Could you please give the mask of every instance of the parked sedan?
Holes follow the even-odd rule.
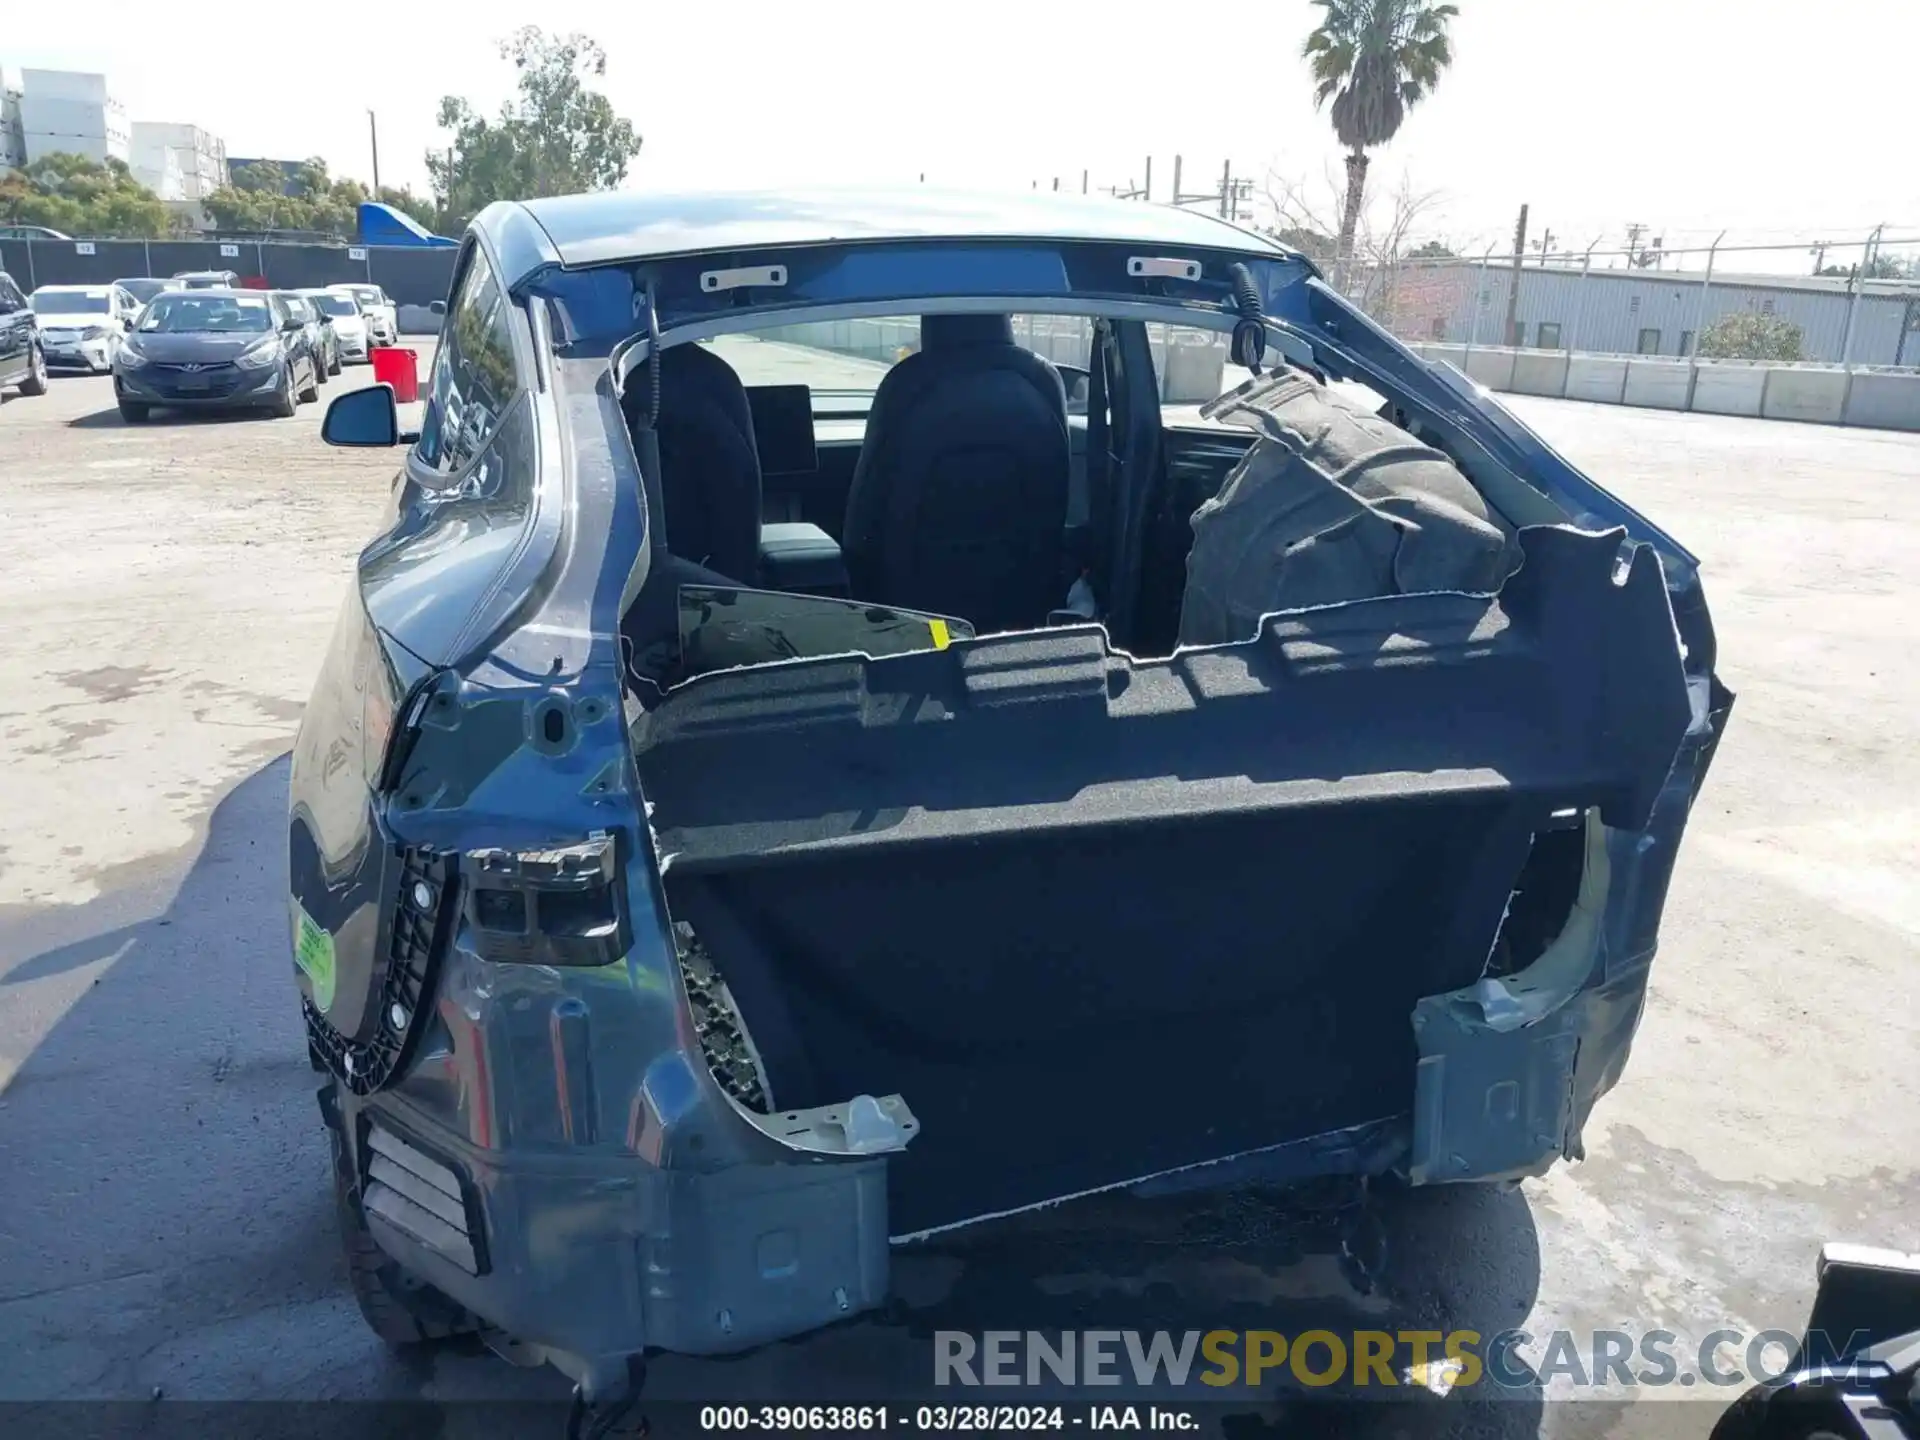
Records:
[[[307,289],[295,292],[312,302],[328,320],[335,339],[337,363],[368,363],[372,343],[367,320],[354,296],[330,289]]]
[[[39,328],[47,365],[53,369],[83,369],[96,374],[108,374],[129,326],[139,310],[138,301],[116,284],[112,285],[50,285],[38,287],[29,299]]]
[[[185,289],[215,289],[240,288],[240,278],[237,272],[229,270],[193,271],[179,272],[172,278],[181,282]]]
[[[337,355],[337,343],[328,318],[306,297],[295,291],[274,291],[274,295],[302,322],[308,347],[314,360],[316,379],[324,385],[329,375],[339,374],[340,367]]]
[[[35,316],[25,296],[9,275],[0,271],[0,390],[14,385],[25,396],[42,396],[47,391],[47,372]]]
[[[292,417],[299,402],[316,400],[318,381],[302,322],[268,291],[190,290],[159,295],[142,313],[135,329],[121,349],[114,368],[114,386],[121,415],[130,422],[143,422],[154,408],[203,409],[265,409],[279,417]]]
[[[397,308],[380,286],[369,284],[340,284],[328,287],[336,292],[350,294],[356,299],[362,312],[367,318],[368,327],[374,345],[386,346],[398,344]]]
[[[143,307],[160,293],[187,288],[184,282],[176,278],[130,277],[113,282],[127,292]]]

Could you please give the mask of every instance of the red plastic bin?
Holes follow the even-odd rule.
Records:
[[[375,383],[387,383],[393,387],[396,403],[415,403],[419,397],[416,350],[404,347],[375,347],[370,351]]]

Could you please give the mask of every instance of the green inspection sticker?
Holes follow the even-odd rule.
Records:
[[[294,948],[295,964],[308,976],[315,1005],[323,1012],[329,1011],[334,997],[336,972],[334,940],[330,933],[315,922],[296,904],[296,934]]]

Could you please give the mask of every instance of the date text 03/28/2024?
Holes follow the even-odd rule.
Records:
[[[1154,1405],[940,1405],[913,1406],[843,1405],[702,1406],[699,1416],[700,1430],[710,1433],[899,1433],[920,1432],[1001,1433],[1017,1431],[1146,1431],[1177,1432],[1198,1430],[1198,1420],[1189,1409]]]

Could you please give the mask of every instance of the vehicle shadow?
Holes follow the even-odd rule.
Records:
[[[192,854],[122,870],[91,904],[0,913],[0,1055],[19,1066],[0,1103],[0,1354],[0,1400],[147,1399],[157,1386],[178,1399],[565,1400],[567,1384],[551,1370],[518,1370],[470,1347],[397,1358],[365,1331],[350,1294],[336,1238],[327,1149],[295,998],[284,887],[287,759],[267,762],[218,801]],[[1484,1338],[1524,1324],[1539,1287],[1539,1244],[1528,1200],[1516,1189],[1356,1190],[1340,1185],[1163,1198],[1096,1197],[895,1250],[892,1302],[881,1312],[733,1359],[655,1358],[650,1400],[1042,1402],[1044,1392],[933,1387],[937,1332],[1097,1330],[1185,1331],[1378,1332],[1475,1330]],[[1215,1435],[1426,1433],[1426,1421],[1470,1416],[1473,1434],[1535,1436],[1543,1415],[1534,1377],[1490,1400],[1487,1385],[1441,1398],[1405,1384],[1333,1412],[1280,1366],[1255,1387],[1182,1387]],[[1054,1402],[1143,1403],[1156,1392],[1127,1382],[1054,1394]],[[47,1010],[64,1011],[37,1042],[15,1030]]]
[[[66,423],[68,427],[82,430],[167,428],[173,426],[215,426],[225,424],[278,419],[263,408],[239,409],[228,411],[183,411],[156,409],[142,422],[130,423],[120,413],[116,406],[71,418]],[[304,402],[302,408],[317,402]]]

